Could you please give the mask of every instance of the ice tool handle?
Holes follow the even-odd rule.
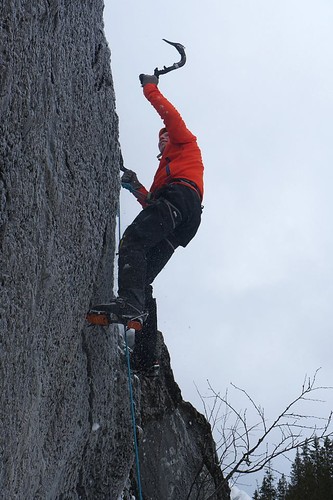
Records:
[[[158,77],[163,74],[165,74],[169,72],[179,68],[185,65],[186,61],[185,47],[182,44],[174,42],[169,41],[165,39],[162,40],[165,41],[165,42],[173,46],[174,46],[181,56],[181,57],[180,61],[175,63],[171,66],[168,67],[164,66],[164,68],[160,70],[157,67],[154,71],[154,75]]]

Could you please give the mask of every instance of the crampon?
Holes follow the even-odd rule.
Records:
[[[90,325],[107,326],[111,324],[122,324],[128,329],[133,329],[137,331],[141,331],[144,317],[139,317],[130,319],[126,318],[121,318],[115,314],[101,311],[90,310],[85,318]]]

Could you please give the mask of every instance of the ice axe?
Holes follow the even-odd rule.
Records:
[[[120,171],[124,172],[124,173],[131,169],[129,169],[124,166],[124,163],[122,154],[120,154],[120,165],[119,167]]]
[[[172,42],[168,40],[164,39],[162,40],[175,47],[178,52],[181,56],[181,57],[180,61],[175,63],[172,65],[168,67],[164,66],[163,69],[161,69],[155,68],[154,73],[154,75],[158,77],[163,74],[165,74],[169,72],[179,68],[185,65],[186,61],[185,47],[181,44],[176,42]],[[121,159],[120,171],[125,172],[129,170],[123,165],[123,161]]]
[[[163,69],[159,70],[158,68],[155,68],[154,73],[154,75],[158,77],[163,74],[165,74],[169,72],[179,68],[185,65],[186,61],[185,47],[181,44],[176,42],[172,42],[168,40],[164,39],[162,40],[165,41],[165,42],[173,46],[174,46],[181,56],[181,57],[180,61],[175,63],[172,65],[168,67],[164,66]]]
[[[119,169],[120,167],[120,171],[125,172],[129,170],[130,169],[128,169],[124,166],[122,162],[121,163]]]

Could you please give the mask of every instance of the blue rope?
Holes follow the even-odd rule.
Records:
[[[136,426],[135,407],[131,377],[130,358],[126,331],[126,327],[124,326],[125,341],[126,349],[126,354],[128,374],[128,380],[130,399],[131,415],[132,419],[133,433],[135,454],[136,468],[137,481],[139,496],[139,500],[143,500],[141,483],[140,466],[138,446],[137,433]]]
[[[137,433],[134,398],[133,397],[133,391],[131,377],[130,357],[127,336],[126,326],[124,326],[124,331],[126,351],[127,368],[128,376],[128,381],[130,401],[130,405],[132,422],[134,443],[136,470],[137,481],[139,496],[139,500],[143,500],[141,482],[140,466],[138,446]],[[118,226],[119,246],[121,239],[121,229],[120,206],[120,201],[119,199],[118,214]]]

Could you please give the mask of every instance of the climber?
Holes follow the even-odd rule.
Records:
[[[148,316],[144,323],[143,330],[157,330],[152,324],[156,324],[156,306],[152,294],[151,284],[170,258],[178,246],[186,247],[197,231],[201,220],[203,189],[203,162],[196,138],[187,128],[180,114],[158,89],[158,77],[154,75],[139,75],[144,95],[162,118],[164,126],[159,133],[159,164],[149,193],[139,181],[134,171],[125,169],[121,182],[122,186],[130,191],[144,208],[125,231],[119,245],[118,276],[118,297],[110,303],[93,306],[92,310],[113,313],[122,319],[141,318],[148,312]],[[146,323],[151,323],[150,328],[145,328]],[[147,360],[147,365],[152,360]]]

